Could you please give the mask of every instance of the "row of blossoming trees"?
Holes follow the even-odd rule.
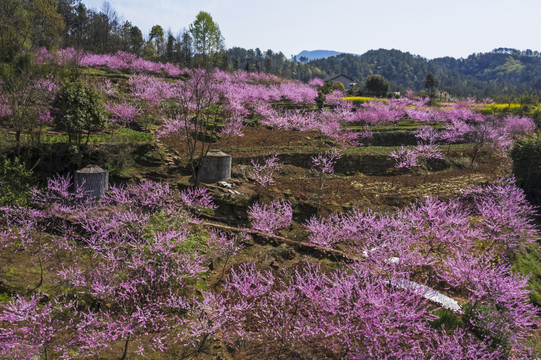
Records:
[[[4,358],[27,359],[37,355],[47,358],[128,357],[133,353],[182,353],[187,356],[208,350],[210,343],[219,340],[238,356],[266,352],[269,358],[411,358],[480,359],[532,356],[527,340],[539,324],[536,308],[528,301],[527,277],[512,272],[509,257],[537,239],[538,233],[531,220],[534,210],[525,200],[523,193],[509,180],[465,190],[461,196],[445,201],[431,198],[391,214],[359,210],[324,218],[314,217],[305,224],[310,243],[319,248],[347,248],[351,261],[332,271],[309,260],[279,271],[269,271],[251,262],[234,265],[224,278],[227,262],[242,249],[242,242],[254,232],[272,233],[292,222],[285,202],[252,208],[252,229],[234,235],[209,229],[198,217],[199,212],[215,207],[206,191],[197,188],[185,190],[178,197],[166,183],[143,182],[139,185],[114,187],[98,202],[87,201],[82,190],[70,192],[70,178],[51,178],[46,189],[34,191],[31,207],[3,207],[0,246],[33,259],[41,271],[41,279],[30,285],[28,295],[14,294],[11,300],[0,305],[0,353]],[[448,308],[462,318],[462,326],[447,328],[438,324],[437,309]],[[198,285],[208,279],[213,258],[224,267],[213,269],[222,275],[221,285],[203,290]],[[445,292],[451,304],[426,297],[432,287]],[[48,294],[37,289],[42,283],[46,273]]]
[[[537,310],[528,300],[527,276],[512,272],[511,257],[540,237],[532,221],[534,211],[512,180],[504,179],[493,184],[469,188],[447,201],[431,198],[392,213],[378,213],[365,208],[323,217],[315,215],[304,224],[308,248],[348,260],[330,269],[309,259],[275,271],[258,264],[235,259],[249,236],[274,236],[292,223],[293,206],[284,200],[253,204],[248,211],[251,227],[231,234],[213,230],[199,217],[203,210],[216,208],[207,192],[197,187],[176,194],[167,183],[146,182],[112,188],[100,201],[89,201],[81,189],[72,192],[69,177],[50,178],[46,189],[34,189],[29,207],[7,206],[1,209],[0,245],[7,251],[31,258],[40,272],[26,293],[12,294],[11,299],[0,305],[0,355],[6,358],[87,358],[147,356],[154,353],[187,358],[212,349],[212,344],[219,344],[234,357],[253,357],[265,353],[268,358],[385,358],[478,359],[534,357],[529,340],[539,324]],[[473,102],[464,102],[436,109],[411,96],[385,102],[371,102],[355,107],[336,93],[327,95],[325,109],[316,111],[318,79],[307,85],[262,74],[189,71],[125,56],[84,54],[69,50],[56,54],[40,53],[43,60],[70,61],[82,66],[103,66],[135,73],[123,87],[106,80],[96,85],[106,98],[111,121],[129,124],[151,118],[160,122],[158,137],[172,137],[183,143],[194,171],[210,145],[203,135],[241,136],[247,121],[290,131],[316,131],[339,147],[357,146],[371,136],[370,126],[394,123],[406,118],[422,124],[415,133],[419,143],[416,147],[404,147],[390,154],[399,167],[426,166],[426,160],[443,156],[442,145],[460,142],[473,143],[472,165],[481,150],[490,148],[503,154],[514,138],[535,130],[532,120],[519,117],[496,118],[481,115]],[[273,174],[281,167],[275,155],[262,162],[253,161],[253,177],[264,190],[273,183]],[[319,190],[326,174],[332,174],[341,152],[333,149],[314,155],[312,165],[319,173]],[[442,310],[453,314],[460,326],[441,326]],[[54,78],[35,86],[55,94]],[[0,102],[0,110],[7,117],[14,113],[8,101]],[[283,106],[283,100],[302,105],[293,110]],[[41,111],[49,110],[47,103],[39,103]]]
[[[287,81],[267,74],[239,72],[231,73],[219,71],[207,74],[202,70],[190,71],[173,65],[146,61],[129,54],[102,55],[86,54],[69,48],[52,54],[44,50],[35,55],[38,61],[62,64],[73,62],[76,66],[99,66],[126,71],[136,74],[130,77],[128,89],[108,80],[96,84],[105,98],[110,121],[125,124],[136,122],[146,125],[151,120],[164,123],[163,130],[157,134],[163,136],[182,130],[184,134],[208,130],[209,124],[222,123],[221,132],[233,136],[242,136],[243,121],[248,117],[256,119],[259,124],[281,129],[306,131],[315,130],[343,146],[358,145],[371,135],[370,127],[376,125],[386,125],[409,119],[418,123],[439,127],[438,131],[419,133],[421,149],[402,149],[395,157],[401,159],[401,166],[420,162],[414,160],[429,153],[436,157],[439,152],[431,145],[464,142],[473,143],[472,165],[481,150],[489,147],[504,154],[514,137],[534,131],[535,125],[531,119],[517,116],[500,117],[484,116],[478,111],[482,104],[466,101],[439,108],[427,106],[427,99],[416,99],[412,96],[386,101],[373,101],[357,106],[342,99],[339,93],[327,94],[325,111],[313,111],[318,88],[323,83],[317,79],[306,85],[293,81]],[[0,100],[0,117],[5,118],[19,136],[33,118],[40,126],[53,120],[51,102],[58,88],[54,78],[32,80],[27,88],[42,91],[38,100],[19,101],[23,91],[11,91],[3,84]],[[283,100],[297,105],[298,110],[291,110],[271,104]],[[36,97],[37,91],[28,91]]]

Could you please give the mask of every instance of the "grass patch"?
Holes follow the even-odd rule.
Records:
[[[89,136],[89,144],[120,143],[146,143],[151,142],[155,139],[152,134],[127,128],[121,128],[114,132],[109,134],[97,134]],[[67,143],[69,139],[67,135],[63,134],[48,134],[42,135],[41,140],[44,143]]]
[[[129,79],[131,75],[122,72],[122,71],[105,67],[89,67],[85,68],[81,68],[81,73],[86,76],[102,77],[111,78],[118,78]]]
[[[148,226],[145,229],[142,237],[148,241],[152,241],[154,234],[167,232],[173,230],[180,231],[187,226],[186,220],[183,216],[178,217],[176,216],[172,217],[165,214],[164,210],[161,210],[150,217]],[[186,239],[177,243],[176,249],[178,253],[188,254],[203,253],[207,252],[207,243],[208,239],[205,233],[201,232],[188,235]]]
[[[531,302],[537,305],[541,305],[541,266],[539,245],[533,243],[532,245],[520,251],[513,256],[512,261],[514,270],[523,275],[530,275],[530,277],[527,288],[532,291],[529,293]]]
[[[304,146],[289,147],[285,146],[269,146],[267,147],[250,147],[235,149],[237,148],[223,148],[222,151],[229,153],[256,153],[263,152],[267,153],[292,154],[315,153],[328,151],[330,147]],[[343,154],[358,155],[388,155],[390,152],[401,148],[401,146],[367,146],[351,147],[341,150]],[[453,153],[466,151],[471,149],[471,144],[451,144],[450,149],[451,153],[451,158],[453,158]],[[441,147],[444,152],[446,152],[448,145],[442,145]]]
[[[375,132],[403,132],[408,131],[408,132],[416,130],[424,126],[428,125],[435,129],[443,129],[445,124],[441,123],[429,123],[417,121],[407,118],[394,123],[389,124],[375,125],[369,126],[369,129]],[[350,130],[365,130],[366,126],[362,125],[347,125],[343,128]]]
[[[433,312],[438,318],[430,322],[431,327],[437,330],[442,330],[443,328],[447,331],[454,331],[458,327],[464,327],[459,317],[449,310],[441,308],[443,309],[438,309]]]
[[[11,301],[12,298],[6,293],[0,293],[0,304],[5,304]]]

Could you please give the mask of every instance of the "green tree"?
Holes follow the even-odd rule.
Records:
[[[365,84],[365,90],[369,93],[376,96],[385,96],[389,90],[389,83],[383,76],[379,75],[371,75],[367,77]]]
[[[35,48],[43,46],[50,47],[54,47],[59,44],[62,31],[65,26],[63,17],[57,11],[57,2],[53,0],[36,0],[32,1],[10,0],[0,0],[0,59],[9,62],[23,52],[28,52]]]
[[[65,26],[63,33],[63,46],[71,46],[71,38],[75,33],[77,29],[77,20],[78,15],[76,7],[76,0],[58,0],[57,9],[58,13],[62,16]]]
[[[152,41],[149,40],[144,43],[143,53],[143,57],[147,59],[149,59],[156,60],[158,55],[157,52],[157,51]]]
[[[315,100],[318,110],[322,110],[325,102],[326,100],[326,95],[323,90],[322,87],[319,87],[317,91],[318,94]]]
[[[157,55],[159,56],[163,54],[164,40],[164,32],[163,28],[159,25],[154,25],[151,30],[149,34],[149,40],[152,44],[156,50]]]
[[[79,81],[63,85],[63,87],[56,96],[52,104],[54,111],[54,124],[56,128],[67,132],[70,144],[74,140],[80,147],[83,134],[87,135],[87,143],[91,133],[100,131],[105,127],[106,123],[105,107],[102,100],[97,92],[92,88]]]
[[[31,30],[32,44],[33,48],[45,47],[50,48],[59,46],[62,33],[65,27],[65,23],[61,14],[59,14],[57,9],[58,3],[56,0],[34,0],[32,3]]]
[[[130,30],[129,37],[129,47],[131,52],[137,55],[141,55],[145,44],[141,30],[136,26],[132,26]]]
[[[432,97],[434,90],[439,84],[439,83],[437,79],[432,73],[428,73],[424,81],[424,87],[429,91],[429,95]]]
[[[179,56],[180,64],[186,67],[191,67],[193,55],[193,44],[192,39],[189,32],[185,28],[180,36],[179,47]]]
[[[84,46],[86,50],[93,52],[101,53],[105,53],[109,51],[109,40],[111,29],[111,25],[107,16],[107,15],[101,12],[97,13],[93,12],[89,12],[88,22],[88,26],[85,36],[85,41],[82,45]]]
[[[130,31],[132,27],[132,24],[128,21],[124,21],[124,23],[120,26],[119,30],[120,40],[120,50],[127,52],[129,51],[130,41]]]
[[[532,94],[527,93],[523,93],[520,97],[518,101],[520,105],[520,109],[521,113],[526,114],[530,113],[534,107],[536,105],[540,102],[539,101],[538,97]]]
[[[176,44],[176,39],[173,35],[170,30],[167,33],[167,39],[165,47],[164,60],[170,62],[174,61],[175,56]]]
[[[204,68],[210,65],[209,60],[214,61],[216,60],[216,55],[224,49],[224,40],[218,25],[213,20],[209,13],[201,11],[197,16],[195,21],[188,27],[193,40],[193,45],[195,52],[201,56]]]
[[[2,0],[0,3],[0,60],[10,61],[21,51],[30,47],[30,22],[28,9],[24,5],[22,1],[14,0]]]
[[[336,81],[331,83],[331,91],[339,91],[343,92],[345,91],[345,87],[343,83],[339,81]]]
[[[63,17],[65,24],[65,28],[63,32],[63,47],[70,47],[81,48],[82,45],[85,44],[88,36],[89,12],[83,3],[72,0],[59,0],[58,5],[58,11]]]

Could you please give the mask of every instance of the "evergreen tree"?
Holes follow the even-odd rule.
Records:
[[[379,75],[372,75],[367,77],[365,84],[365,90],[370,94],[381,97],[386,95],[389,90],[389,83],[383,76]]]
[[[197,54],[201,57],[203,66],[207,67],[211,64],[210,61],[217,61],[216,55],[224,49],[224,40],[218,25],[213,20],[209,13],[201,11],[197,16],[195,21],[188,27],[193,40],[193,46]]]
[[[82,137],[86,132],[88,142],[89,135],[102,130],[106,124],[105,108],[102,100],[97,92],[92,88],[79,81],[64,85],[55,98],[52,104],[54,111],[54,125],[59,130],[64,130],[68,134],[70,143],[74,140],[80,146]]]

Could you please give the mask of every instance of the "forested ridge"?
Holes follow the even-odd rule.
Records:
[[[399,50],[371,50],[359,56],[355,55],[345,54],[324,59],[313,60],[306,63],[320,69],[326,74],[344,73],[356,81],[362,83],[369,75],[381,75],[388,80],[392,91],[403,91],[407,89],[412,89],[418,91],[423,89],[425,76],[429,73],[434,74],[439,81],[439,88],[455,96],[475,96],[479,97],[496,96],[519,96],[525,93],[533,95],[538,95],[541,88],[541,57],[539,53],[529,50],[524,51],[501,48],[485,53],[477,53],[464,58],[456,59],[452,57],[437,58],[431,60]]]

